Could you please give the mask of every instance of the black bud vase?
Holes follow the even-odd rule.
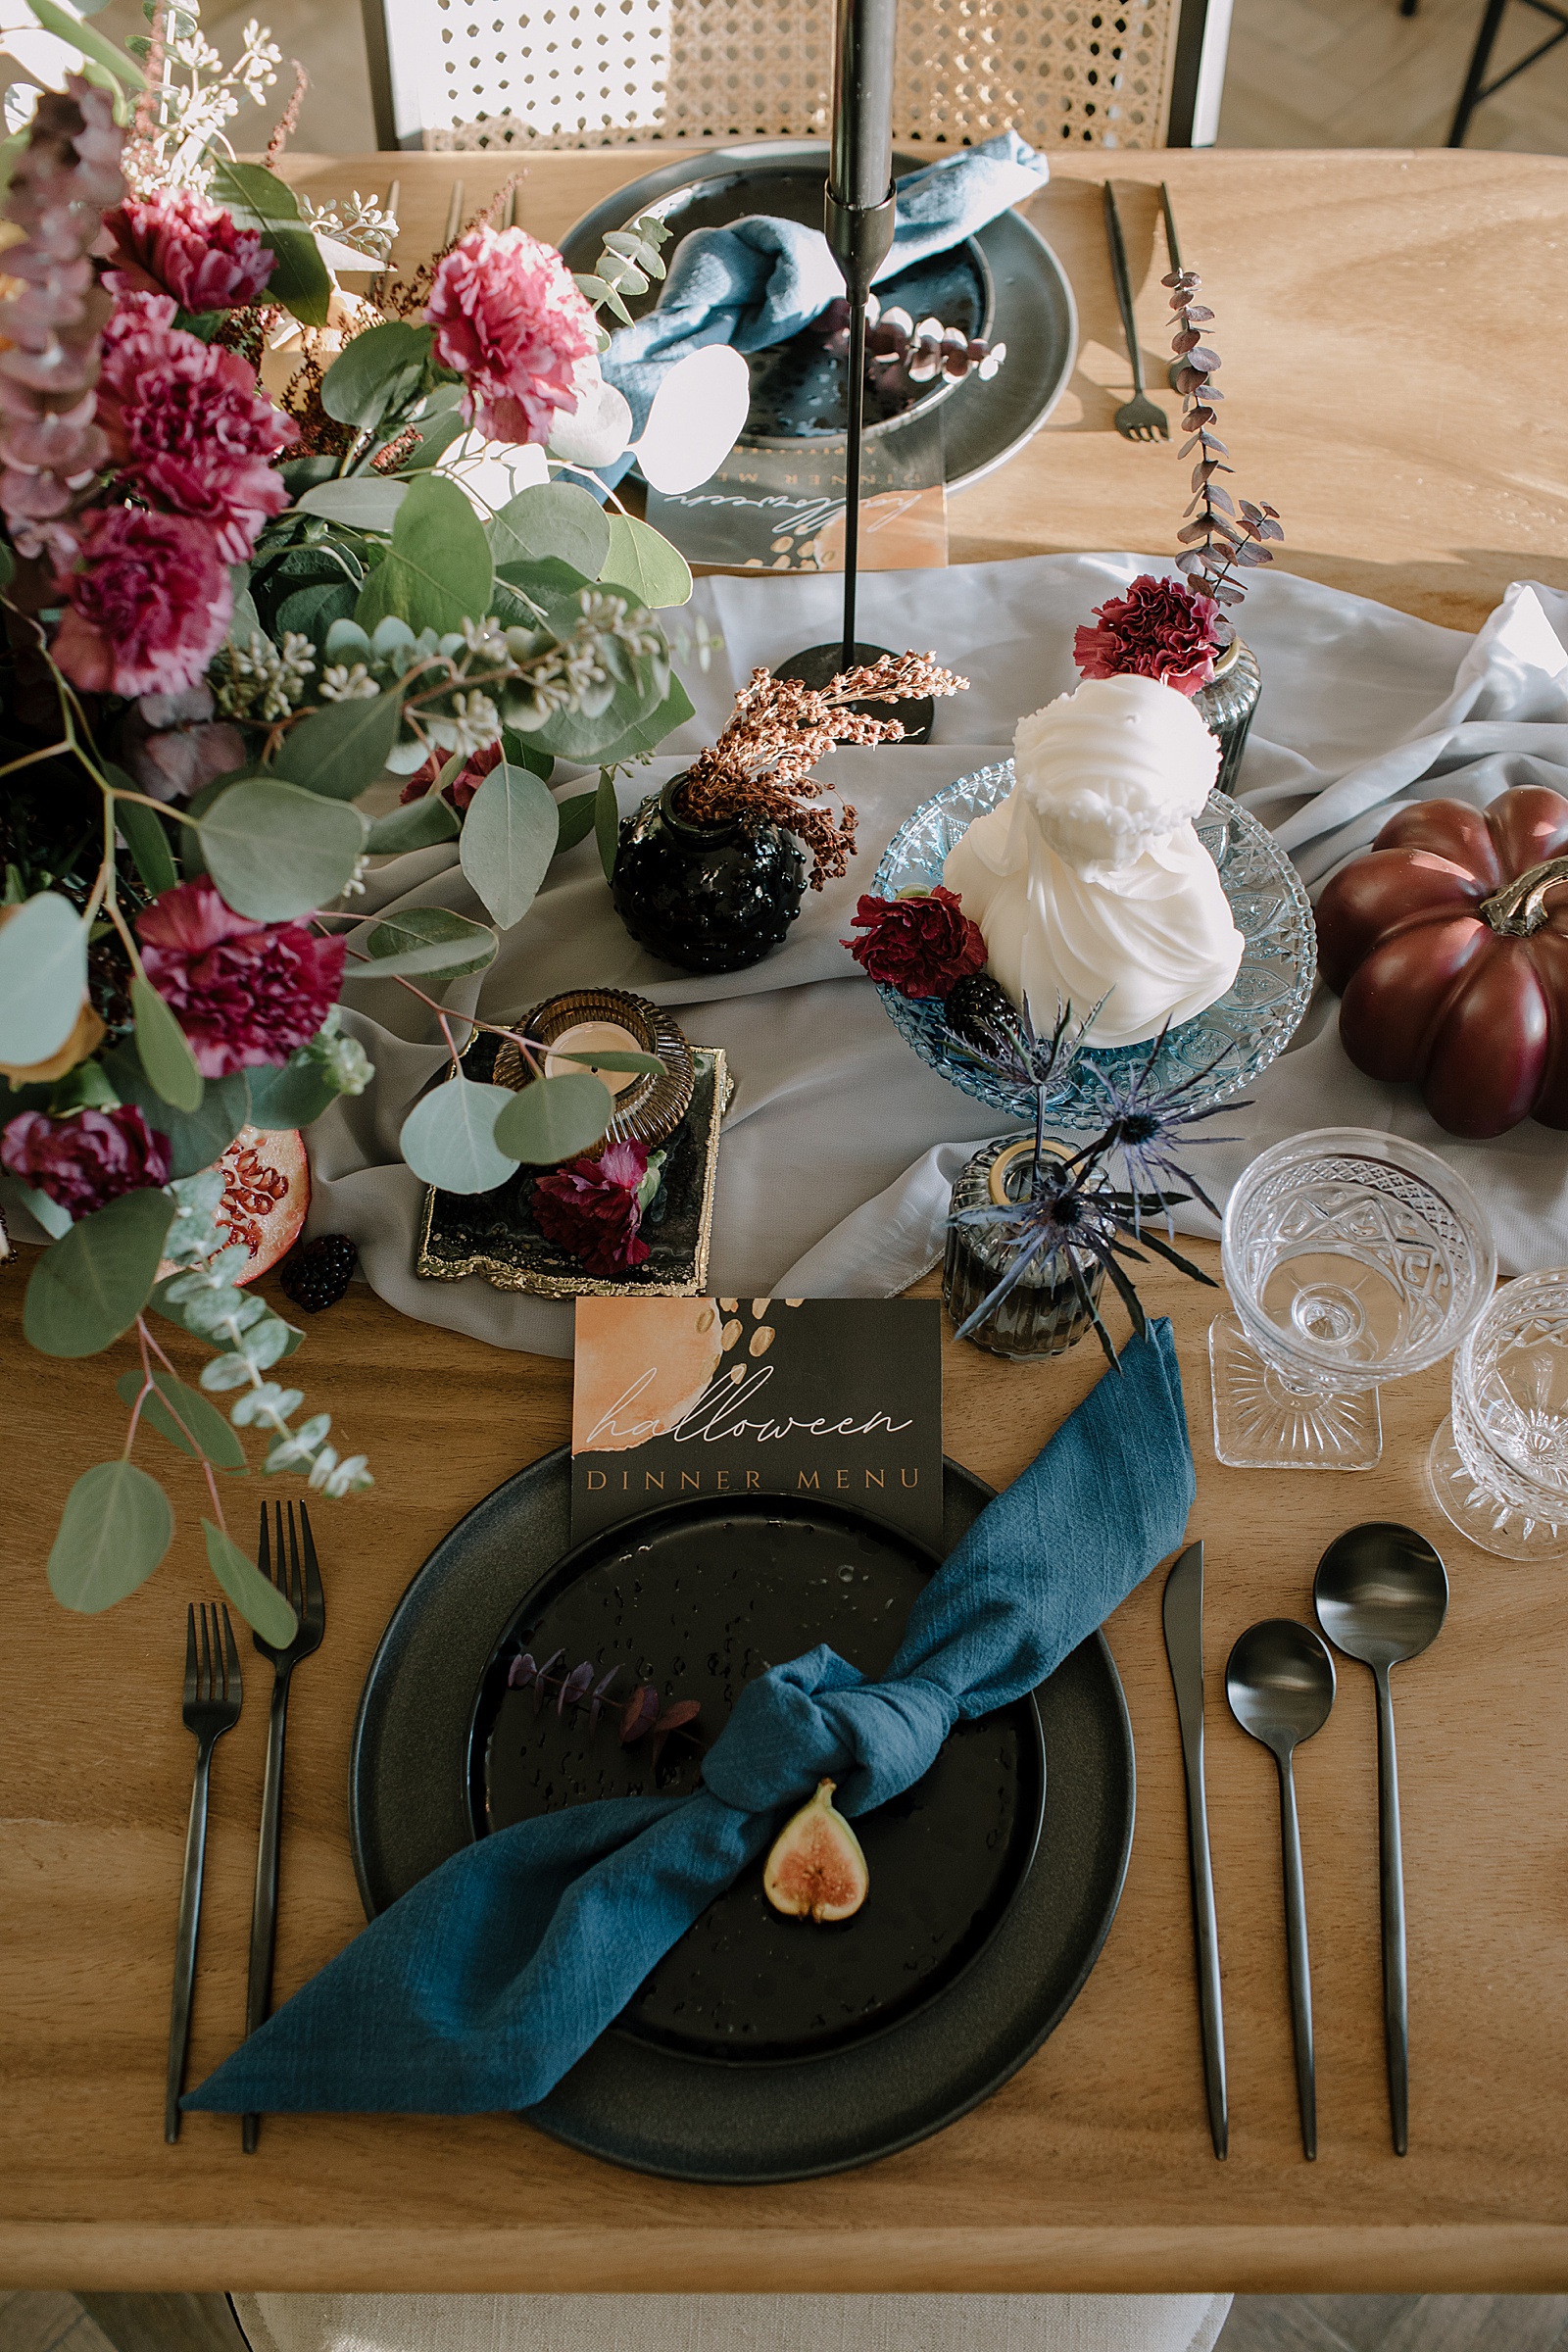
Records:
[[[798,913],[806,880],[804,857],[792,837],[767,820],[744,814],[712,823],[692,821],[677,810],[684,775],[674,778],[622,823],[611,885],[612,904],[632,938],[659,957],[695,972],[722,973],[754,964],[782,942]]]

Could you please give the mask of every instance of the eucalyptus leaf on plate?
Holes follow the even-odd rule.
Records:
[[[609,1089],[587,1072],[535,1080],[515,1093],[503,1089],[487,1089],[502,1094],[505,1102],[494,1124],[495,1143],[514,1159],[537,1164],[556,1163],[584,1152],[604,1135],[614,1110]]]
[[[508,1088],[472,1082],[459,1074],[431,1089],[410,1112],[401,1129],[400,1146],[407,1164],[424,1181],[450,1193],[476,1194],[493,1190],[514,1173],[518,1154],[510,1154],[494,1140],[500,1112],[518,1099]]]

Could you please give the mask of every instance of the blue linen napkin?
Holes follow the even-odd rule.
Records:
[[[789,339],[845,291],[843,278],[821,230],[786,220],[758,216],[721,227],[695,230],[679,243],[658,305],[631,327],[617,330],[602,362],[603,375],[626,397],[639,435],[664,373],[675,363],[708,344],[726,344],[746,354]],[[1010,129],[995,139],[911,172],[897,183],[894,244],[876,278],[881,282],[918,261],[946,251],[1041,187],[1049,174],[1047,162]]]
[[[628,2002],[649,1971],[826,1775],[838,1781],[842,1810],[857,1816],[904,1791],[927,1771],[954,1723],[1003,1706],[1040,1684],[1181,1541],[1196,1486],[1171,1326],[1162,1318],[1123,1350],[1120,1376],[1107,1372],[1022,1476],[989,1504],[911,1608],[903,1642],[884,1678],[872,1684],[824,1645],[751,1682],[703,1764],[704,1788],[686,1797],[603,1800],[512,1826],[456,1854],[391,1906],[182,2102],[186,2108],[234,2112],[485,2112],[525,2109],[544,2096]]]

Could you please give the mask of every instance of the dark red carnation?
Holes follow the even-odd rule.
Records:
[[[1084,678],[1105,678],[1122,674],[1141,674],[1162,682],[1191,697],[1214,676],[1214,657],[1231,639],[1218,604],[1184,583],[1146,574],[1133,580],[1124,599],[1111,599],[1094,611],[1101,627],[1080,626],[1075,632],[1074,659]]]
[[[598,1158],[578,1158],[537,1178],[532,1195],[532,1215],[541,1233],[581,1262],[587,1272],[600,1277],[613,1277],[647,1260],[650,1247],[640,1239],[641,1208],[636,1195],[648,1169],[648,1150],[634,1141],[617,1141],[608,1145]]]
[[[189,313],[250,306],[262,295],[275,268],[274,254],[256,231],[238,228],[230,215],[190,190],[156,189],[143,200],[129,199],[105,215],[104,225],[115,243],[114,265],[105,281],[113,292],[167,293]]]
[[[841,942],[875,981],[888,985],[909,999],[946,997],[959,980],[984,969],[989,952],[979,925],[962,913],[958,896],[941,885],[930,892],[889,901],[862,894],[852,922],[865,937]]]
[[[58,1119],[36,1111],[21,1113],[0,1132],[0,1164],[15,1177],[41,1192],[75,1218],[89,1214],[127,1192],[161,1187],[169,1180],[171,1161],[168,1137],[149,1128],[139,1106],[117,1105],[103,1109],[87,1108]]]
[[[246,1067],[280,1063],[317,1035],[338,995],[345,951],[342,939],[323,939],[299,922],[270,925],[236,913],[225,905],[210,879],[203,877],[166,889],[136,919],[146,975],[179,1019],[204,1077],[220,1078]]]
[[[502,760],[503,747],[499,740],[472,755],[459,769],[442,795],[460,814],[466,811],[482,782]],[[451,755],[435,752],[408,779],[400,795],[401,802],[407,804],[423,797],[431,790]]]
[[[80,523],[80,562],[62,584],[70,600],[51,649],[61,671],[83,690],[131,697],[152,693],[178,693],[200,677],[226,632],[232,610],[231,581],[209,526],[192,518],[118,506],[91,511]]]

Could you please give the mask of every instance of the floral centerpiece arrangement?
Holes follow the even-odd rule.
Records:
[[[242,1285],[247,1251],[223,1239],[218,1159],[242,1128],[296,1130],[373,1074],[339,1013],[359,978],[395,979],[420,1001],[450,1049],[452,1077],[414,1106],[401,1145],[419,1177],[459,1192],[586,1150],[609,1124],[611,1095],[586,1069],[513,1091],[465,1081],[443,984],[489,964],[560,852],[592,830],[613,852],[614,776],[691,713],[656,612],[690,595],[687,566],[657,533],[596,498],[590,469],[625,448],[629,419],[598,372],[599,316],[661,272],[658,223],[641,224],[578,283],[552,248],[482,217],[405,283],[382,269],[368,300],[341,291],[333,267],[384,265],[396,223],[360,199],[318,215],[272,170],[298,110],[299,88],[261,165],[235,161],[224,125],[273,79],[279,51],[251,26],[239,66],[222,75],[193,7],[157,0],[140,60],[40,0],[38,21],[77,46],[83,64],[0,149],[0,606],[6,630],[0,683],[0,1195],[15,1232],[45,1241],[25,1291],[26,1337],[47,1354],[87,1355],[127,1340],[124,1446],[75,1484],[49,1562],[52,1588],[72,1607],[100,1609],[145,1580],[172,1540],[169,1496],[130,1454],[147,1427],[200,1464],[209,1561],[235,1604],[274,1641],[287,1640],[288,1607],[226,1534],[220,1476],[246,1464],[238,1430],[263,1437],[265,1466],[343,1496],[370,1483],[364,1455],[340,1452],[281,1369],[301,1335]],[[353,908],[367,856],[452,842],[491,922],[418,908],[366,930]],[[600,789],[558,802],[547,786],[558,756],[601,768]],[[161,1322],[217,1351],[189,1381],[158,1333]],[[402,804],[372,818],[358,804],[386,769],[411,778]]]

